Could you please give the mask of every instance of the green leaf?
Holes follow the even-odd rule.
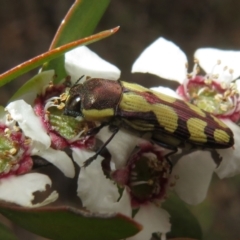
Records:
[[[173,195],[165,201],[162,205],[162,207],[168,211],[171,217],[170,219],[172,226],[171,231],[168,235],[167,233],[168,238],[189,238],[198,239],[198,240],[202,239],[202,231],[199,223],[193,214],[192,214],[183,201],[180,200],[177,196]]]
[[[0,224],[0,239],[9,240],[17,240],[17,237],[13,234],[11,230],[1,223]]]
[[[91,240],[112,240],[123,239],[134,235],[142,229],[142,226],[132,219],[120,214],[92,214],[88,212],[70,207],[42,208],[33,209],[11,206],[0,205],[0,212],[5,216],[20,226],[38,235],[55,240],[74,240],[78,239]]]
[[[78,46],[86,45],[99,40],[107,37],[115,33],[119,28],[120,27],[116,27],[116,28],[104,31],[85,38],[72,42],[62,46],[49,51],[31,59],[15,67],[0,75],[0,86],[2,86],[9,82],[15,78],[37,67],[41,65],[47,61],[49,61],[53,59]]]
[[[17,91],[11,98],[8,102],[11,102],[20,99],[24,99],[28,104],[32,105],[37,95],[41,93],[44,88],[44,87],[48,86],[49,82],[52,81],[53,81],[55,73],[54,74],[54,70],[50,70],[48,71],[44,71],[36,75],[20,87]]]
[[[50,47],[50,50],[75,40],[85,37],[93,33],[94,30],[106,9],[110,2],[110,0],[76,0],[65,17],[56,34]],[[67,75],[65,71],[64,64],[64,55],[50,61],[43,66],[43,70],[54,69],[57,75],[55,82],[58,82]]]

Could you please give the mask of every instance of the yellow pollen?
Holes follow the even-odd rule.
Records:
[[[220,65],[221,64],[221,60],[219,60],[221,59],[217,60],[217,64]]]
[[[32,140],[28,138],[29,139],[25,139],[24,142],[24,144],[29,145],[32,141]]]
[[[162,206],[161,205],[161,203],[159,201],[153,200],[153,203],[158,207]],[[158,234],[160,238],[160,234],[158,233],[156,233],[158,237]]]
[[[226,105],[222,104],[221,103],[220,108],[222,111],[227,111],[227,109],[228,109]]]
[[[226,98],[230,96],[231,95],[231,91],[229,89],[225,91],[224,94],[224,98]]]
[[[68,94],[64,93],[60,95],[60,100],[62,101],[66,101],[67,97],[68,99]]]
[[[154,181],[151,179],[149,180],[148,181],[148,185],[151,185],[149,186],[153,185]]]
[[[13,120],[10,114],[7,114],[7,119],[8,121],[12,121]]]
[[[175,180],[174,182],[173,180],[170,184],[170,187],[174,187],[176,184]]]
[[[197,99],[198,98],[198,94],[195,92],[193,92],[192,97],[193,99]]]
[[[211,85],[212,84],[212,80],[209,78],[208,78],[204,80],[204,83],[207,85]]]
[[[11,155],[15,155],[17,153],[17,149],[15,148],[13,148],[9,150],[9,152]]]
[[[229,69],[229,73],[232,74],[233,74],[234,70],[233,69]]]
[[[220,102],[220,100],[221,102],[223,98],[222,94],[216,94],[214,97],[214,99]]]
[[[11,133],[10,129],[9,128],[5,128],[4,133],[7,134]]]
[[[65,104],[64,103],[61,103],[56,107],[61,110],[65,107]]]
[[[14,125],[13,128],[14,131],[19,132],[20,130],[20,128],[18,126]]]
[[[51,88],[54,86],[53,81],[50,81],[48,87]]]
[[[226,82],[221,82],[220,85],[222,89],[226,89],[227,87],[227,86]]]

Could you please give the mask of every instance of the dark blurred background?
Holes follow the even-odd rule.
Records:
[[[132,81],[140,79],[152,85],[156,79],[154,76],[147,75],[143,76],[139,74],[133,75],[130,72],[132,64],[142,50],[161,35],[175,42],[187,54],[190,64],[195,50],[200,47],[211,47],[240,50],[240,0],[203,0],[199,1],[187,0],[136,0],[132,1],[126,0],[112,0],[110,5],[95,32],[111,28],[120,25],[121,29],[118,33],[107,39],[89,46],[102,57],[118,66],[122,71],[122,79]],[[62,19],[74,1],[70,0],[57,0],[53,1],[43,0],[0,0],[0,72],[3,72],[18,64],[46,51],[49,47],[52,39]],[[215,176],[206,201],[195,207],[191,207],[192,211],[196,213],[204,231],[204,239],[211,240],[240,239],[240,187],[240,178],[237,177],[220,181]],[[5,104],[10,96],[28,79],[35,74],[35,70],[1,89],[0,92],[1,96],[0,100],[1,104]],[[166,85],[166,81],[162,81],[161,85]]]

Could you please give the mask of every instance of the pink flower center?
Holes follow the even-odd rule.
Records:
[[[202,109],[218,117],[223,118],[228,118],[235,122],[239,121],[240,117],[239,110],[240,112],[240,107],[239,102],[240,104],[239,95],[236,85],[233,83],[227,83],[221,82],[218,80],[211,77],[214,77],[210,75],[202,76],[197,75],[189,78],[185,84],[180,86],[177,90],[178,94],[188,101]]]
[[[66,86],[63,84],[61,85],[50,85],[46,88],[45,93],[39,96],[35,99],[34,108],[36,114],[42,119],[42,123],[49,135],[51,139],[52,144],[50,145],[55,149],[63,149],[69,146],[73,146],[83,148],[90,148],[94,145],[95,139],[92,137],[84,136],[84,132],[86,132],[88,128],[88,123],[82,122],[74,118],[67,116],[63,115],[64,102],[63,97]]]
[[[145,143],[138,146],[140,147],[138,151],[130,156],[127,166],[123,169],[117,170],[112,174],[112,178],[121,185],[126,185],[128,189],[131,196],[132,202],[133,207],[137,207],[141,204],[143,204],[149,201],[159,200],[163,199],[166,195],[166,190],[168,182],[170,171],[170,166],[164,157],[163,153],[158,149],[154,146],[149,143]]]
[[[0,178],[6,177],[10,175],[17,175],[25,173],[30,171],[33,165],[32,159],[30,156],[30,145],[31,141],[24,136],[20,129],[16,126],[12,129],[11,129],[4,125],[0,125]]]

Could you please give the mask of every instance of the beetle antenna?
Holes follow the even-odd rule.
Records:
[[[73,85],[71,88],[75,87],[79,82],[85,75],[82,75]]]

